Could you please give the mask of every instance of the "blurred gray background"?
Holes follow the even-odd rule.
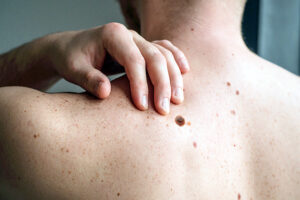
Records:
[[[49,1],[41,0],[0,0],[0,54],[33,39],[50,33],[63,31],[84,29],[112,22],[117,22],[124,23],[117,0],[53,0]],[[300,73],[300,61],[299,57],[300,47],[300,39],[299,34],[300,28],[300,18],[299,14],[300,8],[300,0],[294,0],[284,1],[282,0],[248,0],[243,26],[244,31],[244,36],[248,46],[256,53],[296,74]],[[60,92],[65,91],[80,92],[84,90],[64,80],[61,80],[47,91],[52,92]]]

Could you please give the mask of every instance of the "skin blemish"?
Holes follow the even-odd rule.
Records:
[[[18,181],[21,181],[21,177],[19,176],[17,177]]]
[[[185,125],[185,119],[181,116],[180,115],[175,118],[175,122],[178,124],[176,125],[183,126]]]
[[[39,137],[41,135],[37,134],[34,134],[33,136],[35,139]]]
[[[239,95],[240,93],[238,89],[236,92],[236,95]]]
[[[190,121],[186,123],[188,124],[186,125],[191,126],[191,122]]]
[[[216,115],[217,119],[219,116],[219,114],[217,112]]]
[[[191,28],[191,31],[194,31],[194,28]]]
[[[67,154],[69,151],[69,149],[66,149]]]
[[[68,174],[70,175],[72,173],[69,169]]]
[[[226,83],[229,88],[231,85],[231,84],[232,83],[228,82]]]
[[[120,193],[117,193],[117,196],[120,196]]]
[[[241,195],[242,194],[238,193],[237,198],[239,200],[241,200]]]
[[[197,143],[195,142],[193,142],[193,147],[196,148],[197,148]]]
[[[232,115],[236,115],[236,114],[235,110],[232,110],[230,111]]]

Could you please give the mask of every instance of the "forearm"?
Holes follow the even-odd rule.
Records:
[[[6,53],[0,56],[0,86],[11,86],[16,85],[21,86],[25,86],[37,89],[44,90],[48,88],[59,79],[58,75],[55,71],[53,67],[56,59],[60,59],[59,54],[56,50],[58,45],[56,44],[57,38],[63,34],[54,34],[46,36],[25,44]]]

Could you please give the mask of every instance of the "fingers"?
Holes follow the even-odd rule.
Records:
[[[148,107],[148,89],[147,82],[145,65],[145,61],[139,49],[135,43],[131,34],[126,27],[120,24],[116,23],[111,23],[104,26],[101,35],[102,33],[103,46],[117,62],[121,65],[125,67],[125,71],[130,82],[131,94],[134,104],[141,110],[146,110]]]
[[[173,55],[181,71],[181,73],[185,73],[189,71],[190,69],[190,67],[186,57],[185,57],[184,53],[171,43],[170,41],[166,40],[160,40],[158,41],[154,41],[153,43],[159,44],[161,46],[170,51]]]
[[[171,100],[174,104],[178,104],[182,103],[184,99],[183,90],[183,79],[179,68],[175,60],[173,55],[170,51],[159,45],[155,44],[156,46],[164,56],[165,57],[167,62],[168,72],[170,78],[171,88]]]
[[[135,42],[139,49],[146,62],[147,70],[154,88],[154,102],[156,110],[161,114],[164,115],[168,114],[170,110],[170,105],[171,91],[169,74],[166,59],[157,47],[151,43],[146,41],[140,36],[133,32]]]
[[[77,68],[72,70],[70,74],[67,76],[71,78],[66,79],[82,87],[97,97],[101,99],[103,99],[109,96],[111,89],[111,87],[109,79],[102,73],[97,69],[91,66],[81,66]]]

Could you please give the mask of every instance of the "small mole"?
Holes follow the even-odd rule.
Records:
[[[71,173],[70,169],[68,172],[69,176]]]
[[[232,145],[235,147],[236,147],[236,144]]]
[[[237,198],[239,200],[241,200],[241,196],[239,192]]]
[[[238,89],[236,92],[236,95],[239,95],[240,93]]]
[[[68,153],[69,151],[67,148],[66,152]]]
[[[190,121],[186,123],[188,124],[186,125],[191,126],[191,122]]]
[[[226,86],[231,86],[231,83],[229,82],[225,83],[228,85]]]
[[[194,28],[191,28],[191,31],[194,31]]]
[[[181,116],[180,115],[175,118],[175,123],[176,121],[177,125],[181,126],[185,125],[185,119]]]
[[[33,136],[35,139],[39,137],[41,135],[37,134],[34,134]]]
[[[237,113],[233,110],[231,110],[231,114],[234,115]]]
[[[120,196],[120,193],[117,193],[117,196]]]
[[[193,147],[196,148],[197,148],[197,143],[195,142],[193,142]]]

